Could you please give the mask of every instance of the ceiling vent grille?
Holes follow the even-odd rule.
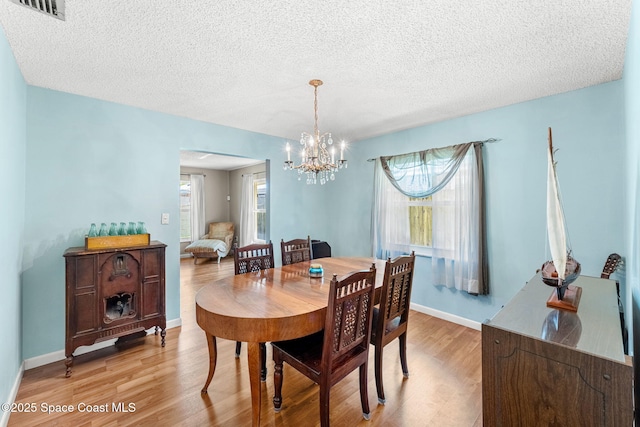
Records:
[[[9,0],[12,2],[29,8],[64,21],[65,20],[64,11],[64,0]]]

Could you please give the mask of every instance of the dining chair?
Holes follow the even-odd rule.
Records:
[[[235,274],[241,274],[274,268],[274,259],[273,246],[271,240],[269,243],[263,244],[253,244],[238,248],[237,243],[234,248],[234,254]]]
[[[274,267],[274,261],[273,246],[271,241],[266,244],[253,244],[242,247],[235,245],[234,252],[235,275],[242,274],[269,269]],[[267,373],[266,364],[266,347],[265,343],[260,343],[261,369],[261,381],[265,381]],[[236,342],[236,358],[240,357],[241,347],[241,341]]]
[[[399,338],[399,347],[401,367],[405,378],[409,377],[406,355],[406,341],[409,316],[410,300],[415,260],[415,252],[410,255],[400,256],[394,259],[388,258],[385,267],[379,307],[374,307],[373,314],[371,341],[375,348],[374,358],[376,387],[379,403],[384,404],[386,400],[384,395],[383,384],[383,370],[382,366],[383,352],[383,347],[395,339]]]
[[[282,265],[288,265],[304,261],[308,261],[312,259],[312,249],[310,237],[308,235],[307,239],[295,239],[285,242],[282,238],[281,244]]]
[[[375,264],[370,269],[353,272],[338,279],[335,273],[330,285],[324,330],[302,338],[272,343],[274,366],[274,410],[280,412],[282,402],[283,362],[287,362],[292,367],[319,385],[320,418],[321,426],[329,426],[330,418],[329,396],[331,387],[359,367],[361,405],[364,418],[368,420],[370,416],[367,387],[368,354],[375,283]]]

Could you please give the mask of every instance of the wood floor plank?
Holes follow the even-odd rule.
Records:
[[[240,358],[234,358],[235,342],[218,338],[218,363],[208,394],[200,394],[208,373],[208,351],[204,334],[195,321],[195,295],[198,289],[222,277],[233,275],[233,260],[228,257],[219,264],[212,260],[195,266],[190,258],[181,260],[181,327],[168,330],[164,349],[160,345],[160,337],[153,335],[75,357],[72,377],[66,379],[64,361],[25,371],[16,400],[18,404],[36,403],[36,413],[11,413],[8,426],[203,426],[239,426],[251,424],[251,401],[245,344]],[[331,389],[331,421],[335,426],[481,426],[481,332],[413,311],[410,315],[407,349],[410,376],[407,380],[402,375],[397,344],[393,343],[384,348],[384,384],[387,401],[384,406],[377,403],[372,350],[370,354],[368,381],[371,421],[365,421],[361,414],[357,370]],[[285,364],[282,411],[278,413],[273,412],[273,365],[270,346],[267,346],[269,375],[262,387],[262,426],[319,426],[318,386]],[[47,413],[42,410],[43,405],[74,405],[76,411]],[[107,408],[106,412],[80,412],[77,405],[96,409]]]

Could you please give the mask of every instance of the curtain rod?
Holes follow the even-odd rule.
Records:
[[[205,177],[205,178],[208,176],[202,173],[181,173],[180,176],[186,176],[191,177],[191,175],[201,175]]]
[[[478,143],[478,142],[483,144],[486,143],[493,143],[501,141],[501,139],[497,138],[489,138],[489,139],[482,141],[474,141],[470,143]],[[372,162],[376,160],[376,158],[371,158],[366,160],[369,162]]]

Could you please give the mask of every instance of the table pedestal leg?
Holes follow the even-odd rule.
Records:
[[[205,384],[201,392],[206,394],[209,385],[213,377],[215,370],[217,358],[217,350],[216,337],[209,334],[205,332],[206,337],[208,345],[209,355],[209,371],[207,379]]]
[[[261,395],[260,377],[261,369],[260,344],[255,342],[250,342],[248,345],[248,359],[252,406],[252,426],[257,427],[260,425]]]

